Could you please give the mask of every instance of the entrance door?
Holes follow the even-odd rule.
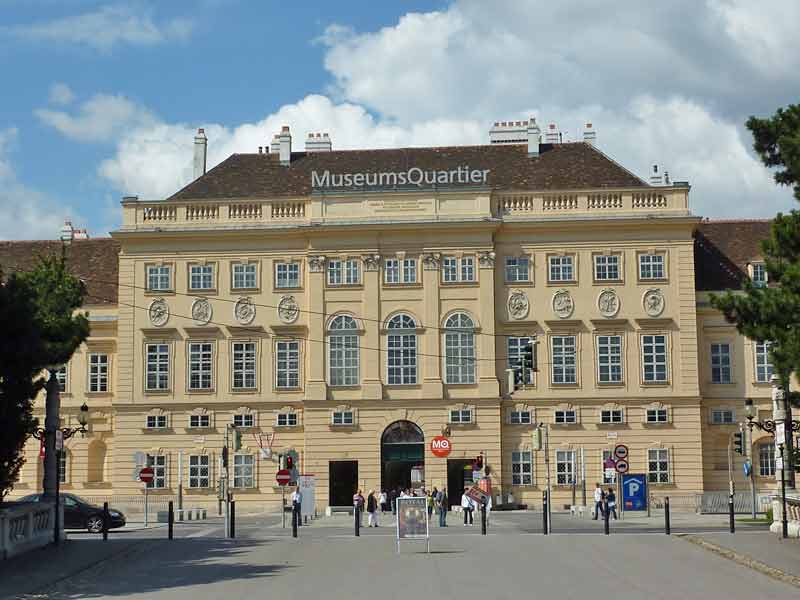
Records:
[[[382,435],[381,450],[382,478],[381,487],[387,491],[398,488],[405,489],[421,485],[425,482],[423,481],[412,482],[412,469],[418,468],[422,471],[424,479],[424,437],[420,428],[415,424],[409,421],[398,421],[388,426]]]
[[[353,503],[353,495],[357,492],[358,472],[358,461],[329,461],[329,506],[351,506]]]
[[[461,498],[465,488],[471,487],[473,483],[472,476],[472,459],[448,459],[447,463],[448,499],[450,506],[460,506]]]

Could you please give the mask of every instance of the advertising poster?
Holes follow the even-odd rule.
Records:
[[[429,537],[427,511],[427,499],[424,497],[407,497],[397,499],[397,536],[398,552],[399,552],[401,540],[423,540],[428,541]]]

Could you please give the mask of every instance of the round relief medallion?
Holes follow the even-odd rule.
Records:
[[[615,291],[611,289],[608,289],[601,292],[598,297],[597,304],[600,314],[605,317],[613,317],[619,312],[620,306],[620,301]]]
[[[293,296],[284,296],[280,301],[277,308],[278,317],[285,323],[290,324],[297,320],[299,313],[299,306]]]
[[[192,303],[191,312],[192,318],[197,322],[204,325],[209,323],[212,317],[213,311],[212,307],[208,299],[204,298],[198,298]]]
[[[524,319],[528,315],[530,308],[529,299],[523,290],[515,289],[510,292],[507,305],[509,315],[512,319],[519,320]]]
[[[665,299],[663,294],[660,289],[650,289],[645,292],[643,296],[643,306],[646,313],[652,317],[657,317],[664,311],[665,305]]]
[[[556,315],[561,318],[566,318],[570,316],[574,309],[574,302],[570,294],[567,290],[560,290],[554,294],[552,302],[553,310]]]
[[[166,301],[162,298],[159,298],[152,301],[149,307],[148,312],[151,323],[155,326],[160,327],[164,325],[168,322],[170,315],[169,307]]]
[[[256,308],[252,301],[249,297],[240,297],[234,305],[234,317],[241,325],[249,325],[254,320],[256,313]]]

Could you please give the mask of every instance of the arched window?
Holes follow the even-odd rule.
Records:
[[[417,383],[417,346],[416,323],[413,318],[405,314],[398,314],[390,319],[387,325],[389,332],[387,341],[388,353],[387,361],[388,371],[388,385],[412,385]]]
[[[329,329],[329,382],[331,386],[338,386],[359,385],[359,358],[358,337],[357,332],[358,326],[354,318],[345,314],[336,317],[330,322]]]
[[[464,313],[455,313],[447,319],[445,326],[445,381],[449,384],[470,384],[475,382],[475,356],[474,323],[470,317]]]

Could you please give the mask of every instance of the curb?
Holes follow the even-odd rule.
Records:
[[[742,554],[717,545],[699,537],[689,534],[684,534],[676,536],[713,553],[763,574],[769,577],[796,587],[800,588],[800,576],[793,575],[782,570],[771,566]]]

